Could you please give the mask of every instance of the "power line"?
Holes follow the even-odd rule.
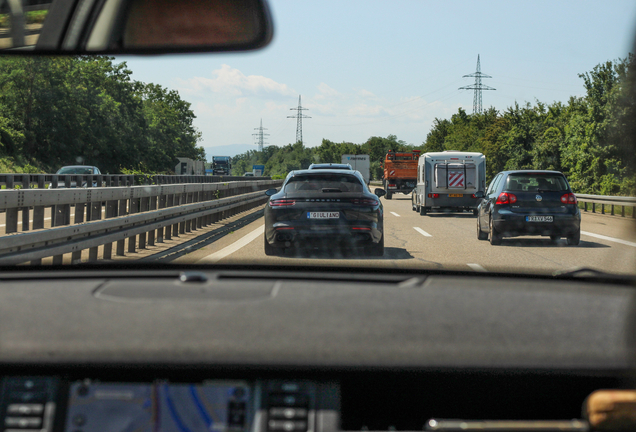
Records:
[[[459,90],[465,89],[468,90],[474,90],[473,113],[482,113],[482,90],[497,90],[481,83],[482,78],[492,78],[492,77],[481,72],[480,63],[480,57],[478,53],[478,56],[476,72],[468,75],[464,75],[463,77],[474,77],[475,81],[474,85],[470,86],[460,87]]]
[[[299,94],[299,100],[297,108],[290,108],[290,110],[296,110],[298,114],[291,116],[287,116],[287,118],[295,118],[297,119],[296,142],[303,142],[302,133],[302,118],[310,118],[312,117],[302,114],[302,110],[309,110],[301,106],[301,97]]]
[[[258,151],[262,152],[263,151],[264,143],[264,138],[265,136],[269,136],[269,134],[262,132],[268,128],[263,128],[262,123],[262,118],[261,118],[260,123],[260,127],[258,128],[253,128],[259,132],[253,134],[253,136],[257,138]]]

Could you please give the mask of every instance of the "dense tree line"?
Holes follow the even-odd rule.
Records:
[[[249,151],[233,158],[233,174],[239,175],[252,170],[252,165],[259,164],[265,165],[265,175],[280,176],[285,176],[289,171],[308,168],[311,163],[341,163],[342,154],[369,154],[371,161],[371,177],[379,180],[382,176],[381,164],[388,150],[401,151],[411,151],[414,147],[399,139],[394,134],[387,137],[372,137],[362,144],[356,144],[348,142],[336,143],[324,138],[320,146],[309,148],[305,147],[300,142],[282,147],[271,146],[264,148],[263,152]]]
[[[486,156],[488,181],[499,171],[511,169],[550,169],[564,172],[577,193],[636,195],[636,59],[632,54],[628,58],[597,65],[591,72],[580,74],[586,93],[583,97],[571,97],[567,103],[557,102],[550,104],[537,101],[533,104],[516,104],[502,112],[490,108],[479,114],[468,114],[461,108],[449,119],[436,119],[423,144],[415,147],[397,139],[393,134],[386,138],[372,137],[362,144],[337,143],[324,139],[319,147],[306,148],[300,143],[279,147],[270,146],[262,152],[250,151],[234,158],[235,175],[250,171],[253,164],[263,164],[267,175],[286,175],[290,170],[306,168],[313,162],[340,162],[342,154],[370,154],[372,163],[372,178],[381,178],[381,162],[389,149],[402,150],[420,149],[424,152],[451,150],[483,152]]]
[[[195,117],[188,102],[181,99],[178,93],[154,84],[147,84],[133,80],[125,62],[115,64],[113,58],[104,56],[60,57],[2,56],[0,60],[0,158],[18,160],[28,164],[30,168],[51,172],[64,165],[85,164],[98,166],[104,173],[118,173],[122,170],[139,169],[148,172],[168,172],[173,170],[179,156],[205,160],[204,148],[197,146],[201,134],[192,125]]]
[[[480,114],[469,115],[461,109],[449,119],[436,119],[424,143],[423,151],[434,151],[453,150],[482,152],[486,155],[488,179],[501,170],[518,169],[550,169],[565,172],[575,192],[609,195],[620,194],[634,196],[636,192],[635,172],[636,167],[636,64],[634,56],[630,54],[629,58],[597,65],[592,71],[579,75],[587,93],[582,97],[571,97],[567,103],[556,102],[549,104],[538,102],[512,106],[501,114],[492,108]]]

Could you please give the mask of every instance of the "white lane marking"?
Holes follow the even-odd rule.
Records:
[[[487,270],[482,266],[478,264],[474,263],[468,263],[467,265],[472,269],[477,272],[487,272]]]
[[[389,212],[392,214],[397,217],[400,217],[400,215],[394,212]]]
[[[264,231],[264,224],[258,228],[230,245],[220,250],[201,259],[197,263],[207,264],[216,262],[237,251],[251,242],[257,238],[263,235]]]
[[[418,227],[413,227],[415,230],[421,234],[426,237],[432,237],[432,235],[430,234]]]
[[[634,247],[636,247],[636,243],[624,240],[611,237],[593,233],[584,231],[581,231],[581,234],[605,240],[622,244]]]

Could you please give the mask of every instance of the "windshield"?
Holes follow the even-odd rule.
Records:
[[[57,174],[71,174],[88,175],[93,174],[93,169],[89,167],[64,167],[57,171]]]
[[[629,0],[502,1],[399,1],[269,0],[275,30],[271,45],[256,51],[156,55],[72,56],[1,55],[0,73],[0,265],[101,263],[160,262],[195,265],[207,263],[361,267],[373,268],[545,274],[587,267],[614,274],[636,274],[636,62],[632,53],[636,24],[636,2]],[[50,2],[25,0],[26,38],[37,38],[35,29],[45,25]],[[299,207],[303,196],[361,194],[343,206]],[[109,174],[72,189],[50,174],[94,174],[91,165]],[[0,44],[10,46],[9,2],[0,9]],[[327,173],[324,169],[348,170],[350,175]],[[19,188],[21,200],[4,199]],[[61,237],[44,241],[41,232]],[[15,247],[1,245],[10,236]],[[82,223],[82,234],[71,230]]]

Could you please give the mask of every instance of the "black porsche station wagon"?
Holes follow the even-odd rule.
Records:
[[[386,193],[383,189],[376,189],[374,194],[369,191],[360,172],[334,169],[292,171],[287,177],[280,190],[272,189],[265,192],[270,198],[264,212],[265,227],[264,240],[265,255],[280,255],[288,248],[312,248],[316,247],[331,248],[339,246],[364,249],[365,254],[371,256],[382,256],[384,252],[383,217],[383,208],[379,198]]]
[[[503,237],[509,237],[531,235],[549,236],[554,243],[561,237],[566,237],[568,245],[578,245],[580,241],[580,226],[581,216],[576,197],[572,191],[564,175],[557,171],[530,171],[520,170],[500,172],[494,177],[478,207],[477,228],[477,235],[480,240],[489,239],[491,244],[496,245],[500,244]]]

